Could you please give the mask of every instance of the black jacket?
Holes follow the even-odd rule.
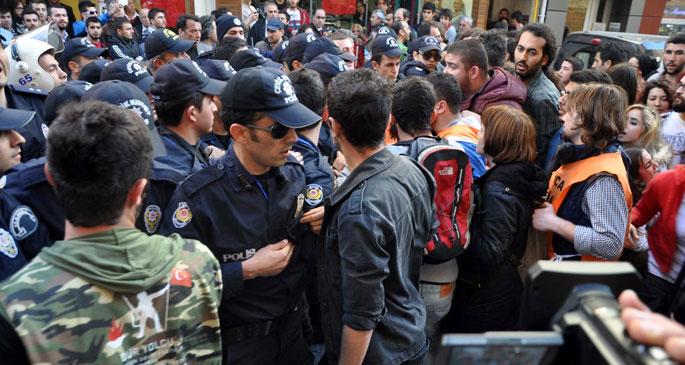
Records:
[[[479,198],[477,208],[470,226],[471,242],[465,253],[459,257],[460,272],[456,291],[462,294],[455,301],[455,310],[457,317],[454,321],[457,332],[479,332],[505,330],[515,330],[522,291],[522,285],[517,269],[519,259],[523,256],[535,201],[539,199],[545,194],[547,185],[543,170],[534,164],[518,163],[496,165],[476,181],[477,190]]]
[[[418,167],[417,163],[407,158],[393,155],[386,148],[368,158],[353,171],[342,185],[327,199],[322,241],[317,246],[317,267],[322,323],[329,363],[338,362],[343,329],[345,325],[357,330],[374,330],[365,359],[364,364],[400,364],[426,351],[426,342],[424,327],[426,311],[418,289],[420,269],[424,248],[431,234],[434,214],[433,210],[434,181],[427,171]]]
[[[112,35],[109,40],[109,53],[113,60],[124,58],[128,58],[138,60],[142,60],[145,58],[141,55],[138,43],[134,40],[125,40],[120,38],[116,35]]]

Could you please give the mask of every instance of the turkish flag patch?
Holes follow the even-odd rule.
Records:
[[[174,268],[171,272],[171,277],[170,284],[178,286],[192,287],[192,279],[190,273],[182,269]]]

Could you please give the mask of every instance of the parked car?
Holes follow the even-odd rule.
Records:
[[[559,69],[562,63],[565,58],[574,56],[582,60],[586,67],[591,67],[597,50],[599,45],[605,42],[613,43],[625,50],[630,54],[646,54],[660,61],[667,38],[666,36],[611,32],[597,31],[586,31],[584,32],[575,32],[568,35],[560,48],[554,63],[554,68]]]

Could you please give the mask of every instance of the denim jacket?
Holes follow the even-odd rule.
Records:
[[[336,362],[339,355],[344,324],[356,330],[374,330],[364,363],[375,364],[396,364],[412,359],[426,350],[427,341],[424,332],[426,311],[418,289],[423,250],[430,234],[432,225],[434,184],[431,175],[408,158],[397,156],[384,149],[370,157],[353,171],[343,185],[326,200],[323,243],[318,245],[317,265],[323,329],[329,361]]]

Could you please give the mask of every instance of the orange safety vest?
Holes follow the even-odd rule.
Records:
[[[570,190],[575,184],[583,182],[600,173],[606,173],[612,175],[617,178],[623,189],[628,209],[632,209],[632,193],[629,185],[627,173],[620,152],[613,152],[611,153],[605,153],[571,163],[562,165],[561,167],[553,172],[548,184],[548,200],[553,206],[555,213],[558,211]],[[548,233],[548,258],[552,258],[556,255],[552,243],[552,233]],[[584,255],[580,257],[582,261],[605,261],[607,260],[588,255]],[[626,238],[629,231],[629,223],[626,228]]]

